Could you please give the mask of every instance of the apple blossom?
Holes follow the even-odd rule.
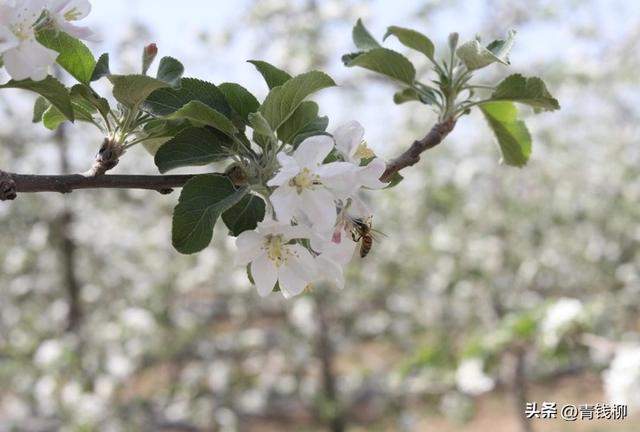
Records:
[[[0,6],[0,48],[2,48],[2,59],[6,69],[13,79],[20,80],[30,78],[37,81],[44,79],[47,75],[49,66],[53,64],[58,56],[57,52],[43,46],[37,41],[34,26],[42,14],[45,6],[44,0],[26,0],[17,3],[4,1]]]
[[[276,156],[282,168],[278,172],[266,185],[271,186],[278,186],[270,198],[277,217],[281,222],[289,222],[299,211],[310,220],[315,229],[324,232],[330,231],[335,224],[337,214],[335,200],[346,195],[355,188],[355,171],[353,163],[341,162],[322,163],[329,154],[333,148],[333,140],[326,136],[315,136],[305,139],[291,156],[282,151]]]
[[[91,12],[91,3],[87,0],[48,0],[46,8],[53,23],[56,28],[78,38],[88,40],[94,40],[94,33],[87,27],[78,26],[72,23],[84,18]]]
[[[250,264],[250,271],[260,296],[265,296],[272,292],[277,281],[283,295],[287,298],[300,294],[312,282],[317,279],[316,265],[313,257],[308,249],[293,241],[309,238],[310,233],[307,228],[277,222],[268,217],[264,221],[260,222],[255,231],[246,231],[240,234],[236,240],[238,251],[235,263],[243,265]]]
[[[387,185],[379,180],[386,168],[386,163],[381,159],[376,157],[375,153],[367,146],[364,140],[364,129],[360,123],[356,121],[352,121],[338,127],[333,134],[336,148],[344,160],[353,164],[358,167],[356,176],[357,188],[364,187],[371,189],[381,189]],[[372,159],[367,165],[361,166],[362,160]]]

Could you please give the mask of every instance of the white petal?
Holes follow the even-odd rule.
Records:
[[[256,260],[251,263],[251,273],[257,288],[258,294],[261,296],[266,296],[272,292],[278,278],[278,272],[276,267],[272,261],[265,255],[261,255]]]
[[[268,186],[279,186],[287,182],[294,177],[300,172],[300,168],[297,163],[295,159],[282,152],[277,155],[277,158],[281,166],[281,167],[277,174],[271,179],[267,183]]]
[[[322,250],[323,251],[322,255],[341,265],[345,265],[349,263],[352,258],[357,245],[357,243],[351,238],[351,234],[344,231],[342,231],[340,237],[340,242],[338,243],[330,241],[325,244]]]
[[[371,215],[371,211],[365,202],[364,202],[359,195],[355,195],[351,197],[351,204],[347,212],[350,217],[354,218],[365,219]]]
[[[318,263],[318,266],[322,268],[322,275],[320,280],[325,280],[335,284],[338,288],[343,289],[345,282],[344,277],[343,270],[342,266],[330,259],[320,254],[316,259]]]
[[[280,287],[284,297],[288,298],[302,293],[307,285],[317,277],[317,273],[314,259],[307,249],[299,245],[291,245],[291,249],[297,256],[289,258],[285,264],[280,267],[278,275]]]
[[[238,249],[235,258],[235,265],[245,265],[254,260],[261,254],[263,253],[262,247],[264,238],[257,231],[245,231],[238,236],[236,240],[236,245]]]
[[[297,162],[299,167],[304,168],[315,168],[322,163],[322,162],[332,150],[334,142],[330,137],[323,135],[315,136],[305,139],[296,150],[293,155]]]
[[[386,168],[386,164],[383,160],[379,158],[375,158],[366,166],[361,168],[358,174],[358,180],[362,186],[372,189],[380,189],[386,187],[387,184],[379,180],[383,174]]]
[[[352,121],[338,127],[335,131],[333,135],[336,144],[336,148],[342,153],[346,160],[350,161],[354,161],[353,157],[364,137],[365,130],[360,123],[356,121]]]
[[[277,188],[270,197],[271,202],[275,211],[277,219],[281,223],[289,223],[298,207],[299,203],[299,195],[295,189],[287,185],[284,185]]]
[[[3,59],[8,73],[16,80],[20,80],[30,78],[36,82],[45,78],[48,71],[48,67],[54,63],[58,55],[56,51],[51,50],[41,45],[35,41],[28,41],[23,43],[18,47],[5,52]]]
[[[331,189],[344,195],[352,192],[360,186],[356,181],[359,167],[349,162],[333,162],[322,165],[315,170],[315,174],[319,175],[323,184],[330,189]]]
[[[306,189],[300,196],[300,209],[310,220],[314,229],[322,232],[326,232],[331,230],[335,224],[337,217],[336,205],[332,194],[326,189],[323,188],[310,191]]]
[[[0,25],[0,54],[8,50],[16,47],[20,43],[16,37],[10,29],[4,25]]]

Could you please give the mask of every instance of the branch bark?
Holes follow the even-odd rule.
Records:
[[[427,150],[432,148],[441,143],[450,132],[454,129],[456,122],[454,119],[435,124],[426,136],[419,140],[414,141],[410,147],[406,151],[396,158],[388,163],[387,167],[380,180],[384,182],[389,182],[394,175],[406,167],[412,166],[419,162],[421,154]]]
[[[84,174],[62,175],[29,175],[4,172],[0,170],[0,201],[11,200],[15,199],[17,193],[51,192],[68,193],[80,189],[97,189],[106,188],[154,190],[164,194],[171,193],[173,188],[180,188],[196,174],[178,175],[107,175],[103,173],[117,164],[117,160],[121,153],[110,151],[104,152],[104,144],[91,170]],[[455,126],[456,121],[452,119],[436,124],[423,139],[414,141],[406,151],[389,163],[380,180],[388,183],[396,173],[419,162],[422,153],[440,144]],[[242,184],[243,179],[238,177],[237,172],[226,173],[235,184]],[[107,152],[109,157],[104,157]]]

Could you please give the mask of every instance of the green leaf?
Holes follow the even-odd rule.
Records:
[[[282,85],[292,78],[290,74],[272,65],[267,62],[258,60],[249,60],[248,62],[254,65],[258,71],[263,77],[267,84],[270,90],[271,89]]]
[[[45,30],[37,33],[37,40],[44,46],[60,53],[56,62],[80,82],[86,84],[90,82],[96,65],[96,61],[91,51],[81,42],[77,39],[63,32],[55,30]]]
[[[99,58],[96,64],[91,77],[91,81],[96,81],[102,78],[111,74],[109,64],[109,54],[104,52]]]
[[[174,211],[172,229],[172,242],[175,249],[184,254],[190,254],[198,252],[207,247],[212,239],[214,226],[219,216],[239,202],[247,192],[246,188],[236,189],[226,177],[221,175],[199,175],[188,181],[183,188],[177,205]]]
[[[85,100],[83,97],[76,93],[74,93],[72,88],[71,97],[72,105],[73,107],[75,120],[89,122],[93,122],[93,114],[97,111],[95,107]],[[50,105],[43,114],[42,119],[43,125],[50,130],[55,130],[68,119],[54,106]]]
[[[29,90],[37,93],[46,99],[70,120],[74,121],[74,114],[71,102],[69,91],[62,83],[52,76],[48,76],[44,80],[38,81],[34,81],[29,79],[25,80],[17,81],[12,80],[5,84],[0,86],[0,88],[13,88]]]
[[[191,101],[199,101],[221,113],[227,117],[231,115],[231,109],[225,98],[224,94],[212,83],[192,78],[182,78],[180,89],[166,88],[162,88],[152,93],[146,100],[142,106],[144,110],[156,116],[167,116],[178,110]]]
[[[393,174],[389,180],[388,184],[384,188],[384,189],[388,189],[392,188],[396,186],[404,180],[404,177],[398,172],[397,172]]]
[[[420,97],[417,91],[411,88],[406,88],[402,90],[395,93],[393,99],[395,104],[400,104],[405,103],[411,101],[421,101]]]
[[[560,109],[559,103],[548,91],[545,84],[540,78],[534,77],[526,78],[519,74],[513,74],[504,79],[497,87],[489,99],[493,101],[503,100],[521,103],[529,105],[538,110],[552,111]]]
[[[249,125],[253,128],[254,132],[254,140],[257,134],[268,138],[276,142],[276,138],[274,133],[265,117],[259,112],[249,114]]]
[[[318,117],[311,122],[306,125],[296,136],[292,143],[293,147],[297,148],[301,142],[310,137],[320,135],[327,135],[326,130],[330,119],[326,116]]]
[[[188,103],[171,115],[170,118],[175,119],[185,119],[197,126],[209,126],[215,128],[231,137],[238,132],[236,128],[231,121],[226,116],[198,100],[195,100]]]
[[[222,218],[225,224],[233,236],[238,236],[243,232],[249,230],[254,230],[259,222],[264,219],[266,207],[263,199],[257,195],[251,194],[246,194],[238,203],[222,214]]]
[[[361,19],[358,19],[352,31],[352,36],[354,43],[359,50],[365,51],[376,48],[380,48],[380,45],[365,27]]]
[[[414,30],[395,26],[390,26],[387,31],[383,40],[392,35],[396,36],[401,43],[409,48],[413,49],[422,53],[431,60],[433,61],[435,48],[433,42],[428,37],[421,33]]]
[[[258,111],[260,104],[256,98],[246,89],[240,85],[235,83],[223,83],[218,86],[219,90],[223,93],[228,103],[234,111],[238,114],[245,124],[249,124],[249,114]]]
[[[416,74],[415,66],[404,56],[392,50],[385,48],[376,48],[358,55],[351,59],[347,59],[346,65],[349,67],[359,66],[387,76],[409,85],[413,85]]]
[[[165,82],[173,88],[179,88],[181,83],[181,78],[184,72],[184,67],[182,63],[176,59],[168,56],[161,58],[156,77],[160,80]]]
[[[305,127],[315,120],[318,116],[319,107],[317,103],[310,101],[304,101],[300,105],[294,113],[277,131],[278,138],[282,141],[289,144],[292,144],[297,135],[303,131]]]
[[[502,152],[504,163],[514,166],[521,167],[527,163],[531,152],[532,142],[531,137],[523,121],[517,120],[518,111],[513,103],[505,101],[499,101],[482,104],[480,108],[497,139]]]
[[[500,40],[492,42],[487,48],[483,47],[477,39],[467,42],[462,45],[456,50],[456,54],[469,70],[476,70],[487,66],[495,62],[499,62],[506,65],[510,64],[508,57],[509,52],[513,44],[516,32],[511,29],[506,40]]]
[[[70,93],[73,101],[74,100],[81,98],[89,104],[96,108],[100,112],[103,117],[107,116],[111,109],[109,103],[107,99],[100,96],[96,93],[87,85],[77,84],[72,87]]]
[[[148,98],[155,91],[162,88],[168,87],[167,83],[163,81],[143,75],[137,74],[132,75],[110,75],[110,79],[113,84],[113,94],[116,100],[130,108],[136,107]]]
[[[228,148],[230,141],[228,137],[216,131],[205,128],[191,127],[180,132],[174,137],[161,146],[155,155],[155,163],[161,173],[164,173],[172,169],[188,166],[199,166],[226,159],[229,155]]]
[[[38,96],[34,105],[32,120],[33,123],[39,123],[42,119],[44,113],[51,105],[44,97]]]
[[[316,71],[312,71],[297,76],[288,81],[280,87],[273,88],[269,93],[260,109],[260,111],[268,122],[273,130],[276,130],[291,116],[306,97],[322,89],[336,85],[332,78],[322,72]]]

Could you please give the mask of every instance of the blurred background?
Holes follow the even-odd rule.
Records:
[[[392,103],[393,86],[361,70],[343,68],[339,56],[352,50],[350,31],[359,16],[379,39],[390,24],[414,28],[429,35],[443,54],[448,32],[459,31],[463,42],[479,34],[488,42],[514,28],[518,31],[510,68],[494,65],[476,79],[493,83],[512,72],[542,76],[563,107],[558,113],[536,115],[522,108],[535,142],[529,166],[519,170],[500,165],[498,148],[478,113],[463,118],[444,144],[429,152],[397,188],[370,195],[375,227],[386,234],[366,259],[353,261],[345,290],[322,287],[295,299],[259,298],[242,268],[233,268],[234,242],[219,225],[210,248],[195,256],[181,256],[170,247],[171,212],[178,196],[139,191],[81,191],[68,195],[23,195],[0,206],[0,431],[623,431],[640,431],[640,129],[638,125],[640,8],[638,2],[597,0],[349,1],[284,0],[221,2],[186,0],[176,2],[114,0],[95,3],[87,23],[99,32],[103,42],[90,45],[95,53],[111,52],[113,72],[137,72],[142,47],[151,41],[186,65],[186,74],[219,83],[234,80],[263,98],[268,89],[247,59],[264,59],[295,74],[318,68],[328,71],[341,85],[316,97],[332,129],[344,121],[359,120],[367,131],[368,144],[382,157],[391,158],[430,128],[435,118],[425,105]],[[84,125],[70,125],[55,134],[30,125],[32,95],[6,91],[0,100],[0,168],[19,173],[71,173],[87,170],[102,139]],[[627,403],[629,415],[623,420],[525,419],[524,402],[568,404]],[[114,173],[157,173],[152,159],[142,147],[131,149]],[[421,59],[389,40],[389,46],[408,55],[428,71]]]

